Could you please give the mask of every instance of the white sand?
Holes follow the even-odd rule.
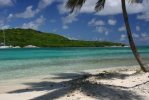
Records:
[[[149,100],[149,73],[144,73],[142,72],[136,73],[136,69],[127,69],[121,68],[117,69],[106,69],[92,70],[84,71],[85,73],[89,73],[93,75],[87,75],[82,77],[82,75],[75,73],[66,73],[60,74],[56,76],[43,76],[31,78],[11,80],[1,82],[0,85],[0,100],[52,100]],[[104,71],[106,70],[107,72]]]

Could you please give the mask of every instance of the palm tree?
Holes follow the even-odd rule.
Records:
[[[121,0],[122,6],[123,16],[125,24],[126,30],[127,30],[127,34],[130,46],[134,56],[136,59],[142,70],[142,71],[147,72],[149,72],[149,71],[145,66],[143,63],[139,53],[138,52],[137,48],[136,48],[132,35],[131,28],[130,28],[128,16],[126,8],[126,0]],[[81,8],[85,2],[87,0],[68,0],[66,4],[66,7],[68,10],[69,8],[71,13],[75,11],[75,9],[81,9]],[[97,4],[96,2],[95,11],[97,12],[103,9],[105,4],[106,0],[98,0]],[[130,3],[141,3],[142,0],[129,0]]]

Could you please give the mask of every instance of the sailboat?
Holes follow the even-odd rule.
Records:
[[[3,42],[3,46],[0,46],[0,49],[11,48],[8,46],[6,46],[6,39],[4,38],[6,38],[4,30],[3,31],[3,35],[4,39]]]

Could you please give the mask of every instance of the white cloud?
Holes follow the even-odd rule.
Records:
[[[78,15],[74,14],[71,14],[67,16],[62,18],[63,23],[65,24],[69,24],[73,22],[79,20],[75,17]]]
[[[11,19],[13,16],[14,15],[10,13],[7,18],[7,19]]]
[[[93,19],[89,21],[88,24],[89,26],[93,26],[96,27],[96,31],[100,33],[107,35],[105,36],[109,35],[109,32],[107,27],[105,27],[106,23],[102,20],[99,20]]]
[[[141,41],[145,41],[149,40],[149,34],[145,33],[141,33],[140,35],[135,33],[132,34],[134,40]],[[127,35],[123,34],[122,34],[120,38],[120,41],[123,41],[127,39]]]
[[[125,26],[121,26],[123,27],[118,28],[118,31],[122,32],[125,31],[126,31],[126,30]]]
[[[133,38],[139,38],[140,37],[139,34],[133,33],[132,36],[133,34]]]
[[[126,39],[127,36],[124,34],[122,34],[120,38],[120,42],[121,41],[127,40]]]
[[[100,33],[107,35],[105,36],[109,35],[109,32],[107,28],[103,26],[98,26],[100,27],[96,27],[96,31]]]
[[[88,14],[92,13],[96,15],[115,15],[120,14],[122,13],[121,0],[106,0],[106,2],[105,6],[103,10],[97,13],[94,10],[94,6],[95,8],[96,2],[99,0],[86,0],[85,4],[82,7],[79,13],[77,14],[82,13],[88,13]],[[128,14],[137,14],[142,12],[148,7],[149,9],[149,3],[145,8],[143,3],[135,3],[131,4],[128,2],[129,0],[126,1],[126,6]],[[67,0],[57,0],[55,1],[60,3],[59,4],[57,8],[58,8],[59,12],[59,13],[64,15],[69,12],[69,10],[65,8],[65,7]],[[101,20],[92,19],[88,24],[92,26],[99,26],[97,25],[102,26],[106,24]],[[63,17],[62,19],[63,23],[71,23],[72,23],[72,22],[77,20],[76,16],[71,17],[67,16],[66,18]],[[110,19],[108,21],[109,26],[110,25],[114,25],[118,22],[116,20]],[[125,27],[121,27],[117,30],[120,31],[121,31],[121,32],[126,30]],[[98,31],[98,32],[104,29],[100,27],[99,27],[95,29],[99,30]],[[64,29],[65,24],[63,26]],[[149,10],[145,10],[148,11],[149,11]],[[68,17],[68,22],[67,20]]]
[[[143,3],[142,4],[144,8],[142,14],[137,16],[138,19],[143,19],[141,20],[149,21],[149,1],[147,0],[143,0]]]
[[[0,27],[0,29],[9,29],[11,27],[9,25],[5,25],[1,24]]]
[[[140,26],[136,26],[136,31],[140,31],[140,29],[141,31]]]
[[[79,13],[75,13],[74,11],[74,13],[67,15],[69,16],[62,17],[62,21],[63,25],[62,28],[64,29],[68,29],[68,27],[69,29],[68,24],[70,24],[78,20],[77,18],[78,14]],[[61,3],[57,6],[57,7],[60,14],[64,14],[69,12],[69,10],[65,8],[65,7],[67,0],[58,0],[56,1]]]
[[[145,31],[144,33],[141,33],[141,35],[140,39],[143,41],[149,41],[149,33],[148,35]]]
[[[68,29],[68,27],[69,29],[68,24],[70,24],[78,20],[77,18],[78,14],[76,13],[71,13],[73,14],[69,14],[65,16],[64,16],[60,19],[62,19],[62,24],[63,24],[62,28],[64,29]],[[60,14],[64,14],[69,12],[69,10],[65,8],[65,7],[67,0],[55,0],[55,2],[59,2],[60,3],[57,7],[58,10]]]
[[[62,21],[63,25],[62,28],[64,29],[68,29],[68,24],[71,24],[73,22],[79,20],[76,18],[77,14],[73,13],[65,17],[62,17]]]
[[[8,29],[10,26],[6,24],[5,23],[5,19],[1,18],[0,19],[0,29]]]
[[[117,14],[122,13],[121,2],[121,0],[107,0],[105,6],[103,10],[97,13],[97,15],[113,15]],[[129,14],[132,14],[142,12],[144,7],[143,6],[143,5],[139,3],[139,4],[136,3],[132,4],[128,3],[128,2],[127,0],[126,5],[127,9]],[[87,0],[84,6],[82,7],[81,12],[84,13],[93,13],[94,11],[94,7],[96,3],[98,0],[93,0],[95,1],[89,0]]]
[[[63,25],[62,29],[63,28],[64,29],[68,29],[69,27],[67,25]]]
[[[39,13],[48,6],[52,4],[54,1],[55,0],[40,0],[36,9],[33,9],[33,6],[31,5],[26,8],[25,11],[24,11],[20,13],[15,14],[15,17],[22,18],[31,18],[35,16],[35,15]]]
[[[87,25],[96,26],[101,26],[105,25],[105,22],[103,20],[99,20],[93,19],[87,23],[89,24]]]
[[[81,10],[82,13],[93,13],[94,12],[94,8],[97,1],[98,0],[86,0],[86,1]]]
[[[146,33],[141,33],[141,36],[144,37],[148,37],[149,35]]]
[[[113,19],[109,19],[108,22],[108,24],[114,26],[112,25],[116,25],[117,21]]]
[[[106,31],[105,34],[106,36],[109,35],[109,31]]]
[[[57,7],[59,11],[60,14],[64,14],[69,12],[69,10],[65,8],[65,7],[67,0],[63,0],[59,1],[60,3]]]
[[[38,6],[38,8],[36,9],[41,10],[52,4],[54,1],[55,0],[40,0]]]
[[[102,26],[98,27],[96,27],[97,31],[100,33],[102,33],[106,31],[106,28]]]
[[[24,23],[22,26],[22,28],[26,29],[30,28],[33,29],[37,29],[44,23],[45,19],[42,15],[41,17],[40,17],[35,20],[28,23]]]
[[[148,43],[149,39],[149,34],[148,34],[146,32],[139,34],[133,33],[132,36],[133,34],[133,39],[137,41],[135,42],[142,41]],[[122,34],[120,38],[120,41],[125,41],[127,39],[127,35],[123,34]]]
[[[122,13],[121,2],[121,0],[106,0],[106,2],[105,6],[103,10],[95,14],[100,15],[114,15]],[[130,4],[128,1],[130,0],[127,0],[126,3],[127,10],[129,14],[139,13],[143,11],[144,9],[143,4],[139,3]],[[82,8],[81,9],[80,13],[94,13],[95,11],[94,12],[94,8],[96,4],[96,2],[99,0],[86,0],[86,1]],[[59,12],[62,14],[67,13],[68,11],[65,7],[66,1],[68,0],[59,0],[61,3],[58,7]]]
[[[86,1],[82,8],[81,9],[80,13],[94,13],[97,15],[114,15],[122,13],[121,2],[121,0],[107,0],[105,6],[103,10],[97,13],[95,13],[94,9],[95,6],[97,1],[99,0],[86,0]],[[127,9],[129,14],[139,13],[143,11],[144,9],[143,5],[140,3],[138,3],[130,4],[127,0],[126,5]],[[64,14],[69,12],[69,10],[65,8],[66,2],[68,0],[55,0],[60,2],[59,6],[58,4],[58,9],[60,14]],[[109,24],[111,25],[115,25],[116,23],[116,21],[109,20]],[[101,24],[101,22],[97,23],[100,24]],[[74,17],[73,19],[75,19]]]
[[[12,6],[14,1],[15,0],[0,0],[0,7],[8,6]]]
[[[16,14],[15,16],[19,18],[30,18],[36,16],[34,15],[38,13],[38,12],[36,9],[35,12],[32,8],[34,7],[32,6],[28,6],[24,12]]]

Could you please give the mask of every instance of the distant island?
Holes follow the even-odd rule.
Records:
[[[8,29],[4,30],[5,34],[5,44],[6,46],[19,47],[50,47],[103,47],[120,46],[125,46],[124,44],[120,43],[116,43],[104,41],[91,41],[75,40],[71,40],[63,36],[58,35],[53,33],[47,33],[38,31],[31,29],[22,29],[18,28],[16,29]],[[0,30],[0,45],[2,46],[4,43],[4,35],[3,30]]]

